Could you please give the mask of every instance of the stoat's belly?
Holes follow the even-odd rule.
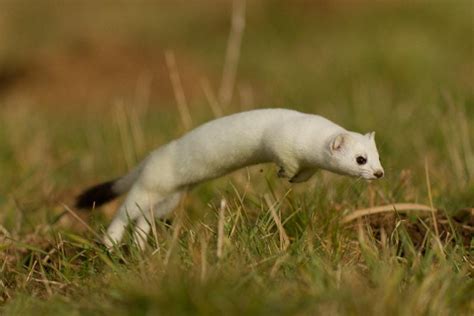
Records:
[[[213,144],[212,146],[192,146],[186,149],[187,154],[183,155],[179,165],[175,166],[179,169],[179,178],[183,180],[183,185],[189,185],[197,183],[222,176],[228,173],[246,166],[270,161],[270,157],[264,152],[263,147],[253,143],[246,143],[229,141],[228,143]]]

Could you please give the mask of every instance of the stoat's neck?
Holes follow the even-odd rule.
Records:
[[[294,144],[295,150],[295,155],[303,166],[313,168],[315,167],[332,170],[335,166],[333,157],[330,148],[330,144],[335,136],[340,133],[347,132],[342,128],[334,124],[322,128],[315,125],[308,125],[295,142]]]

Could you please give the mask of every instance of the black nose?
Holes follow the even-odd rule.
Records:
[[[374,172],[374,176],[378,178],[379,178],[383,177],[384,173],[384,172],[379,170],[379,171]]]

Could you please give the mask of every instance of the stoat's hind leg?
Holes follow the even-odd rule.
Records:
[[[161,200],[162,196],[155,192],[150,192],[138,186],[134,186],[128,194],[124,202],[119,209],[110,225],[104,238],[104,242],[107,247],[111,248],[116,244],[120,243],[123,237],[126,228],[129,223],[134,221],[138,218],[142,216],[143,213],[149,212],[150,208],[154,206],[157,202]],[[144,224],[140,223],[143,228]]]
[[[144,249],[151,229],[151,225],[154,225],[153,220],[149,211],[145,213],[142,213],[137,222],[135,226],[133,235],[134,241],[140,249]],[[182,192],[178,192],[171,195],[160,201],[153,207],[154,213],[154,217],[157,219],[165,216],[176,208],[180,201],[183,193]]]
[[[152,218],[151,220],[149,216],[141,215],[143,216],[139,217],[134,228],[133,238],[134,242],[141,250],[145,249],[145,247],[147,240],[148,235],[150,232],[152,223],[151,222]]]
[[[297,183],[304,182],[310,179],[314,174],[317,170],[318,169],[304,169],[302,170],[301,170],[295,175],[291,178],[290,178],[289,182],[293,183]]]

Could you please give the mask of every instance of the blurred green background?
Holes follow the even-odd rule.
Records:
[[[238,95],[248,93],[248,106],[280,106],[307,108],[334,114],[355,111],[349,107],[358,98],[369,98],[370,106],[377,107],[377,103],[390,103],[394,106],[418,98],[423,99],[427,109],[443,90],[472,97],[473,79],[472,1],[325,1],[315,1],[248,1],[246,8],[246,25],[242,44],[238,79],[233,104],[238,107],[242,102]],[[0,24],[2,32],[0,51],[0,91],[4,102],[16,97],[25,97],[39,106],[54,105],[68,110],[74,105],[84,107],[110,104],[115,98],[134,98],[139,81],[149,77],[152,102],[159,108],[171,107],[174,101],[164,57],[164,49],[174,51],[188,98],[193,104],[203,102],[199,78],[208,78],[215,89],[220,83],[229,29],[232,6],[230,1],[141,1],[136,3],[100,1],[1,1]],[[329,110],[334,106],[338,111]]]
[[[18,156],[32,156],[27,153],[14,153],[23,141],[38,142],[49,157],[76,164],[63,169],[65,182],[58,182],[61,187],[70,183],[70,178],[120,174],[156,146],[182,134],[185,130],[177,108],[165,55],[166,50],[174,54],[177,68],[194,126],[212,118],[209,94],[218,100],[232,16],[232,1],[142,1],[133,4],[127,1],[110,2],[70,1],[2,1],[0,5],[0,99],[2,126],[3,158],[18,163]],[[230,105],[220,105],[224,114],[257,107],[287,107],[324,115],[347,128],[363,132],[375,130],[389,179],[407,168],[423,184],[425,159],[442,181],[439,189],[468,192],[472,187],[472,129],[474,113],[473,1],[364,1],[248,1],[245,10],[245,25]],[[20,167],[29,175],[34,164],[29,163]],[[47,157],[37,158],[43,171]],[[18,168],[7,168],[17,180]],[[131,137],[126,139],[129,124]]]

